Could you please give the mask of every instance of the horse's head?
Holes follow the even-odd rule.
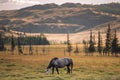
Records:
[[[51,73],[50,72],[50,68],[54,66],[54,62],[59,58],[55,57],[52,59],[51,60],[47,68],[46,73],[47,74]]]
[[[46,73],[47,74],[51,73],[50,72],[50,68],[47,68]]]

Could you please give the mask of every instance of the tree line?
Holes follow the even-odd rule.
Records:
[[[10,37],[5,37],[4,33],[2,31],[0,34],[0,51],[5,51],[6,49],[4,45],[7,44],[11,45],[11,50],[10,48],[11,52],[14,52],[16,46],[18,46],[18,53],[21,54],[23,53],[22,46],[27,45],[29,45],[29,48],[31,50],[29,50],[31,54],[32,49],[32,45],[49,45],[50,43],[47,39],[44,34],[41,33],[40,35],[36,36],[27,36],[24,34],[18,33],[17,35],[19,36],[15,37],[14,37],[13,33]]]
[[[108,28],[106,34],[106,38],[105,43],[103,43],[102,38],[101,32],[99,30],[98,33],[98,39],[97,44],[95,40],[95,36],[93,36],[93,32],[94,31],[90,30],[90,34],[89,41],[83,40],[84,50],[86,56],[90,55],[93,56],[95,52],[98,52],[100,56],[104,55],[108,56],[112,55],[113,56],[118,56],[118,55],[120,52],[120,47],[119,42],[117,36],[117,32],[115,29],[113,33],[111,30],[111,28],[109,24],[108,23]],[[18,53],[21,54],[23,53],[22,46],[27,45],[29,45],[29,54],[31,55],[33,54],[32,45],[50,45],[50,43],[47,39],[44,34],[40,34],[39,36],[27,36],[24,34],[18,33],[18,37],[14,37],[13,33],[11,36],[12,37],[5,37],[3,33],[0,33],[0,51],[4,51],[5,49],[4,43],[5,44],[11,44],[11,52],[14,52],[16,44],[18,47]],[[73,51],[72,45],[69,38],[69,34],[67,34],[67,40],[66,44],[67,46],[65,50],[64,49],[64,53],[66,50],[69,54],[70,57],[72,51]],[[79,48],[77,42],[76,45],[74,52],[75,54],[79,53]],[[42,49],[43,53],[45,52],[45,48]]]
[[[106,38],[105,43],[103,43],[101,33],[102,32],[98,31],[98,38],[97,47],[94,45],[96,45],[95,38],[92,33],[92,30],[90,30],[90,40],[89,41],[83,40],[84,48],[86,56],[87,55],[93,55],[95,51],[96,53],[96,50],[99,54],[99,55],[103,56],[102,55],[110,56],[110,55],[114,56],[118,56],[119,53],[120,55],[120,47],[119,42],[117,36],[117,32],[115,29],[113,33],[111,30],[111,28],[109,24],[108,27],[106,34]]]

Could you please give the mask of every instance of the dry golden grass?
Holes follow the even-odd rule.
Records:
[[[46,51],[45,54],[42,54],[41,48],[43,48],[43,46],[38,46],[39,51],[37,55],[35,51],[36,46],[34,46],[34,53],[33,55],[18,55],[16,50],[14,55],[11,55],[9,51],[4,52],[0,52],[0,70],[1,70],[0,74],[0,78],[3,80],[40,80],[108,80],[106,79],[113,80],[119,80],[120,78],[120,57],[102,56],[98,56],[98,55],[96,52],[94,56],[85,56],[83,52],[81,52],[77,55],[75,55],[72,51],[71,56],[66,52],[65,56],[64,53],[64,51],[65,45],[53,45],[51,46],[45,46]],[[46,75],[45,72],[46,68],[49,63],[49,61],[54,57],[71,57],[72,58],[74,62],[74,66],[73,73],[69,75],[66,74],[66,68],[60,69],[60,75],[57,75],[56,73],[53,75]],[[25,51],[24,49],[25,54],[27,54],[28,50],[27,49],[28,46],[24,47]],[[47,49],[48,50],[49,48],[49,53],[48,53]]]

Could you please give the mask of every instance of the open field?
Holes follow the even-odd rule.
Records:
[[[85,53],[81,52],[77,55],[74,55],[74,53],[71,53],[71,56],[68,56],[68,55],[67,51],[65,56],[64,53],[64,47],[66,46],[57,46],[53,45],[55,46],[49,46],[49,51],[47,51],[47,49],[45,54],[40,53],[42,52],[40,51],[42,47],[38,47],[39,51],[37,55],[34,51],[34,53],[33,55],[18,55],[16,50],[14,55],[11,55],[9,51],[4,52],[0,52],[0,80],[120,80],[120,57],[102,56],[98,56],[97,53],[93,56],[84,56],[84,54]],[[53,57],[70,57],[72,58],[74,62],[74,66],[73,73],[69,75],[67,74],[66,73],[66,68],[58,69],[60,70],[60,74],[59,75],[55,73],[53,76],[52,74],[46,75],[45,70],[46,72],[46,68],[49,63],[49,62]],[[25,54],[27,54],[27,47],[24,47],[24,50]],[[48,49],[48,46],[45,47]]]

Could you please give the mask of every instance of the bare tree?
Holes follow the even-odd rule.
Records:
[[[12,54],[14,54],[15,46],[15,42],[13,34],[12,33],[11,40],[11,50]]]
[[[76,42],[76,47],[74,53],[77,55],[79,52],[78,44]]]
[[[21,45],[21,35],[22,34],[18,33],[18,53],[19,55],[23,54],[23,51]]]
[[[67,34],[67,53],[68,51],[70,57],[72,49],[72,48],[69,38],[69,34]]]

